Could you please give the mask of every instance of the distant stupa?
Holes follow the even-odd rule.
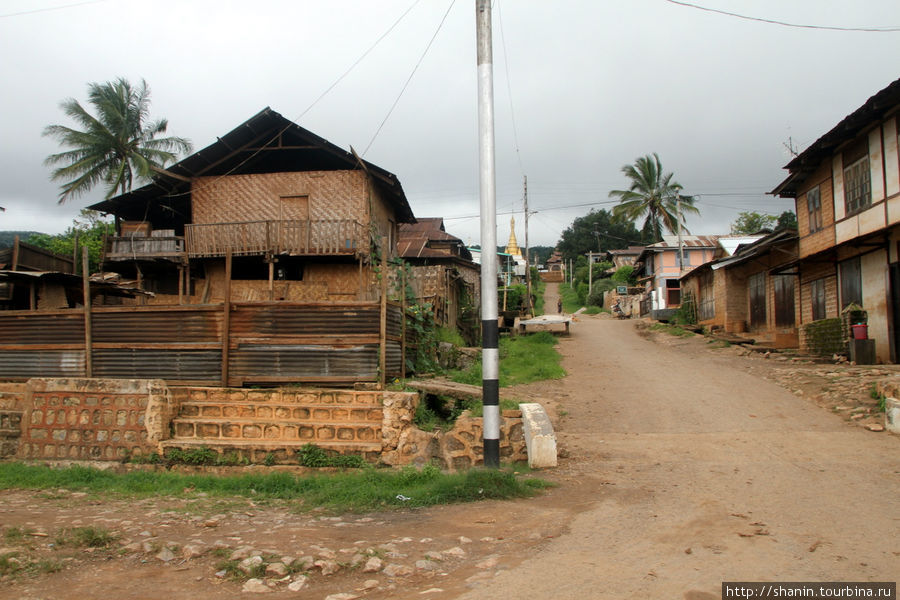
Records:
[[[518,258],[522,258],[521,250],[519,248],[515,234],[515,222],[514,217],[511,217],[510,230],[510,234],[509,239],[507,245],[504,252]]]

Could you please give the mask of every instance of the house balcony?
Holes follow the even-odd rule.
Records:
[[[104,261],[160,260],[179,261],[184,258],[185,238],[181,236],[167,235],[140,236],[136,235],[126,235],[107,239]]]
[[[235,256],[249,255],[282,254],[297,256],[318,256],[355,255],[367,253],[368,245],[365,226],[356,220],[281,220],[185,225],[185,234],[187,253],[190,258],[196,258],[224,256],[229,252]]]

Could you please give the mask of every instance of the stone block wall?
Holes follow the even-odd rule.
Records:
[[[384,400],[385,413],[384,426],[384,448],[382,452],[382,462],[393,466],[410,465],[420,466],[432,462],[443,468],[459,470],[483,464],[483,418],[472,417],[467,410],[459,416],[453,428],[448,431],[436,430],[428,432],[420,430],[413,422],[416,407],[421,398],[417,395],[386,392]],[[500,460],[514,462],[527,461],[527,455],[521,413],[515,410],[502,412],[500,427]]]
[[[17,454],[18,458],[45,459],[107,460],[121,460],[129,456],[139,456],[155,451],[157,442],[166,436],[171,411],[169,406],[168,389],[162,380],[76,379],[33,379],[28,381],[21,439]]]
[[[291,388],[256,389],[195,387],[179,389],[176,396],[179,407],[178,416],[172,421],[174,436],[162,446],[179,447],[202,444],[221,451],[238,452],[253,460],[255,446],[266,452],[280,447],[297,448],[308,443],[340,452],[380,453],[382,446],[383,418],[381,391],[295,389]]]
[[[1,384],[0,389],[0,458],[15,456],[18,449],[19,440],[21,433],[21,424],[25,403],[24,396],[26,387],[22,384]]]
[[[256,463],[271,455],[279,462],[296,464],[295,450],[310,442],[332,453],[359,454],[367,460],[395,466],[433,462],[446,469],[463,469],[483,463],[482,420],[463,412],[451,430],[424,432],[413,423],[420,396],[413,392],[357,390],[322,390],[298,388],[253,389],[197,387],[168,388],[163,380],[56,379],[32,379],[26,384],[0,384],[0,457],[15,456],[22,459],[115,460],[164,452],[166,448],[210,447],[222,453],[234,451]],[[520,411],[504,411],[501,420],[501,456],[504,461],[527,461]]]

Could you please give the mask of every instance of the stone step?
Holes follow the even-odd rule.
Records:
[[[272,454],[277,464],[297,464],[296,452],[309,442],[287,442],[276,440],[224,440],[168,439],[160,442],[160,447],[165,455],[165,450],[174,448],[185,450],[204,448],[209,448],[223,455],[234,453],[247,458],[250,463],[262,463],[268,460],[267,455]],[[339,454],[361,454],[369,462],[378,462],[382,449],[381,442],[336,442],[316,442],[315,445],[323,450],[335,452]]]
[[[382,407],[363,407],[347,405],[324,404],[305,406],[277,403],[253,403],[249,402],[233,403],[200,402],[190,401],[182,404],[179,410],[179,417],[190,418],[200,417],[207,418],[234,418],[290,420],[301,421],[313,420],[322,421],[359,421],[382,422]]]
[[[382,421],[354,422],[345,421],[335,422],[298,422],[264,421],[256,419],[248,419],[184,418],[180,417],[173,420],[174,438],[185,440],[195,439],[214,440],[235,440],[285,442],[297,443],[354,442],[370,443],[381,438]]]

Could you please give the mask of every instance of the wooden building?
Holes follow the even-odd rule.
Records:
[[[900,153],[898,141],[898,115],[900,111],[900,82],[899,78],[870,98],[785,166],[790,175],[771,192],[782,197],[795,199],[799,235],[798,257],[793,266],[799,280],[799,319],[802,347],[808,347],[804,332],[815,322],[838,319],[849,304],[861,305],[868,314],[868,336],[875,341],[875,353],[879,362],[897,362],[900,357],[900,335],[896,332],[900,318]]]
[[[736,247],[733,253],[697,267],[681,277],[682,297],[693,299],[696,306],[698,323],[710,329],[732,334],[747,333],[761,343],[775,347],[798,347],[798,335],[796,314],[799,292],[796,285],[796,275],[790,272],[790,263],[797,257],[797,233],[792,230],[781,230]]]
[[[446,232],[442,218],[418,218],[415,224],[405,223],[400,225],[398,252],[401,258],[411,266],[411,285],[418,300],[432,304],[437,324],[457,330],[470,343],[476,342],[480,325],[478,314],[480,303],[480,266],[473,261],[471,253],[460,239]]]
[[[324,140],[267,108],[204,148],[172,166],[146,186],[89,207],[115,216],[115,235],[108,240],[103,259],[104,269],[121,275],[146,294],[117,300],[117,307],[87,301],[77,308],[0,312],[0,378],[16,380],[32,376],[69,377],[160,378],[172,383],[229,386],[307,382],[338,384],[379,381],[403,374],[407,341],[403,304],[390,302],[375,268],[396,256],[398,224],[415,221],[397,176]],[[84,300],[96,298],[89,279],[84,281]]]
[[[208,146],[167,169],[169,175],[157,177],[150,185],[89,207],[115,216],[117,235],[108,241],[103,267],[139,281],[140,287],[156,294],[155,303],[203,303],[224,300],[226,256],[232,255],[231,299],[236,301],[277,300],[318,302],[375,299],[377,292],[371,266],[383,257],[396,257],[397,224],[415,222],[399,180],[392,174],[324,140],[267,108]]]

